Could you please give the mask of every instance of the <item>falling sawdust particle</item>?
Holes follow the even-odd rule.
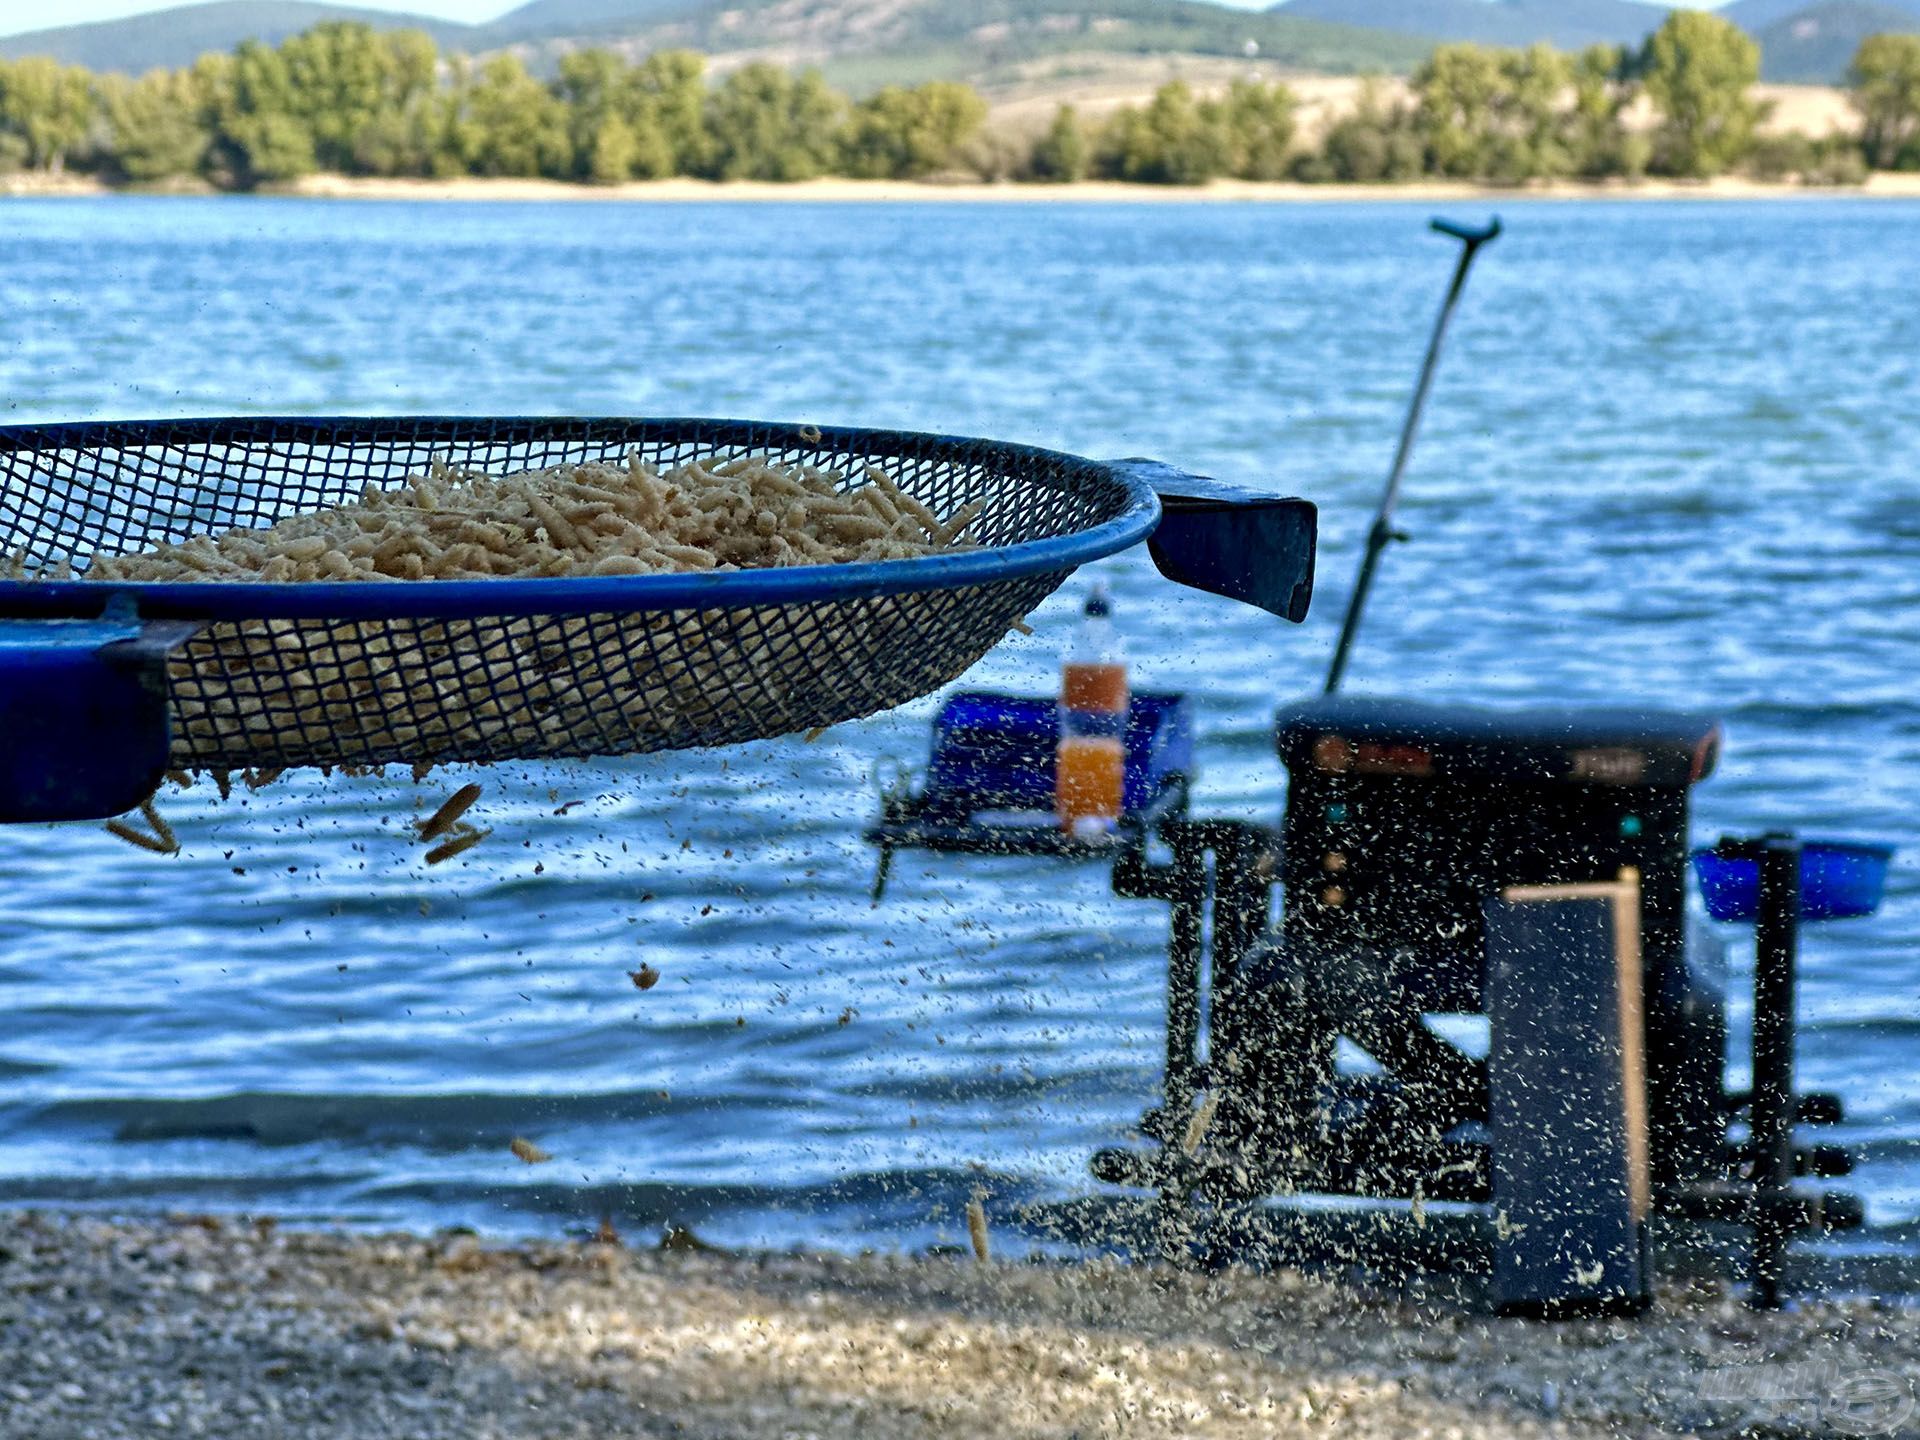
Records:
[[[977,1263],[989,1262],[991,1254],[988,1225],[982,1193],[976,1191],[966,1205],[966,1216],[970,1241]]]
[[[516,1158],[529,1165],[545,1163],[552,1160],[552,1155],[525,1138],[516,1136],[510,1142],[510,1151]]]

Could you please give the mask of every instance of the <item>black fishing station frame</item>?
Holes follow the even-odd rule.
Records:
[[[1405,1276],[1443,1268],[1478,1275],[1493,1306],[1517,1314],[1635,1313],[1651,1301],[1654,1242],[1735,1226],[1753,1234],[1744,1268],[1757,1306],[1779,1303],[1788,1238],[1862,1224],[1854,1195],[1806,1190],[1795,1178],[1845,1175],[1851,1159],[1836,1146],[1798,1142],[1795,1126],[1838,1123],[1838,1099],[1794,1091],[1793,1039],[1801,847],[1790,835],[1722,841],[1720,855],[1754,860],[1760,868],[1752,1089],[1726,1086],[1725,982],[1718,939],[1687,913],[1689,796],[1716,764],[1722,733],[1713,719],[1643,709],[1510,711],[1337,696],[1381,554],[1398,538],[1393,510],[1447,327],[1477,252],[1501,233],[1498,221],[1480,231],[1434,222],[1463,245],[1367,545],[1322,696],[1281,710],[1275,745],[1291,779],[1280,826],[1190,816],[1187,773],[1153,773],[1151,793],[1106,837],[1068,838],[1043,814],[1024,827],[993,811],[1004,797],[953,788],[982,755],[1051,764],[1034,739],[938,729],[926,784],[890,793],[868,838],[881,850],[878,896],[895,849],[1095,859],[1110,863],[1115,895],[1169,907],[1164,1073],[1160,1101],[1139,1120],[1140,1144],[1103,1149],[1091,1158],[1095,1178],[1146,1196],[1147,1232],[1168,1256],[1206,1262],[1268,1258]],[[1485,1016],[1486,1054],[1454,1043],[1433,1016]],[[1342,1040],[1365,1052],[1371,1067],[1337,1064]]]

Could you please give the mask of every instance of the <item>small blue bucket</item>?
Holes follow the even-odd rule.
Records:
[[[1808,840],[1802,844],[1800,880],[1800,917],[1808,921],[1863,917],[1875,913],[1882,904],[1894,846],[1867,843]],[[1759,909],[1759,863],[1756,859],[1724,857],[1709,849],[1694,851],[1692,859],[1709,915],[1719,921],[1753,921]]]

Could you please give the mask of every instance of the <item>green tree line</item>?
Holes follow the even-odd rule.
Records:
[[[206,55],[187,70],[157,70],[132,80],[32,58],[0,63],[0,170],[87,171],[115,181],[152,182],[191,177],[233,190],[284,182],[317,172],[390,177],[514,176],[607,183],[670,176],[791,181],[832,173],[878,178],[918,178],[948,164],[985,123],[987,106],[970,88],[945,82],[886,89],[857,103],[830,89],[816,72],[792,73],[769,64],[748,64],[712,84],[702,55],[668,50],[631,65],[605,49],[569,53],[551,82],[535,77],[516,55],[442,56],[426,34],[337,22],[319,25],[274,47],[248,41],[231,54]]]
[[[1200,101],[1182,85],[1165,86],[1148,106],[1127,110],[1076,142],[1057,125],[1035,154],[1069,156],[1077,173],[1122,180],[1198,183],[1223,176],[1365,183],[1445,178],[1515,184],[1533,180],[1668,177],[1707,178],[1739,170],[1767,180],[1795,176],[1821,183],[1856,183],[1870,168],[1920,170],[1920,35],[1878,35],[1862,43],[1850,72],[1850,95],[1862,124],[1858,136],[1762,135],[1765,108],[1752,94],[1761,70],[1759,49],[1743,31],[1708,12],[1678,10],[1638,49],[1599,45],[1573,55],[1542,46],[1508,50],[1457,43],[1438,47],[1412,77],[1407,98],[1394,97],[1379,81],[1364,85],[1357,104],[1308,146],[1290,144],[1294,104],[1282,87],[1237,86],[1221,101]]]
[[[792,181],[827,175],[911,180],[949,171],[1041,183],[1097,178],[1139,183],[1198,184],[1217,179],[1376,182],[1432,177],[1519,183],[1539,179],[1718,175],[1738,168],[1765,178],[1859,179],[1868,168],[1920,169],[1920,36],[1876,35],[1859,47],[1849,84],[1862,123],[1857,137],[1761,136],[1757,46],[1738,28],[1704,11],[1678,11],[1640,48],[1502,50],[1461,43],[1439,47],[1414,75],[1405,98],[1369,81],[1355,107],[1308,144],[1300,140],[1296,98],[1284,84],[1241,79],[1211,98],[1178,81],[1095,124],[1062,106],[1043,133],[1025,140],[986,131],[987,105],[970,87],[947,82],[889,88],[855,102],[818,75],[754,62],[713,78],[698,53],[659,51],[634,64],[601,48],[566,54],[551,79],[534,76],[516,55],[446,56],[420,31],[377,32],[359,23],[325,23],[272,47],[249,41],[234,51],[129,80],[33,57],[0,64],[0,170],[85,171],[119,184],[195,180],[234,190],[290,181],[315,172],[391,177],[519,176],[605,184],[667,176]]]

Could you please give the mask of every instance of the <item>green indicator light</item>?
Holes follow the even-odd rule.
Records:
[[[1635,815],[1628,815],[1621,820],[1620,831],[1624,838],[1637,838],[1642,834],[1644,827],[1642,819]]]

